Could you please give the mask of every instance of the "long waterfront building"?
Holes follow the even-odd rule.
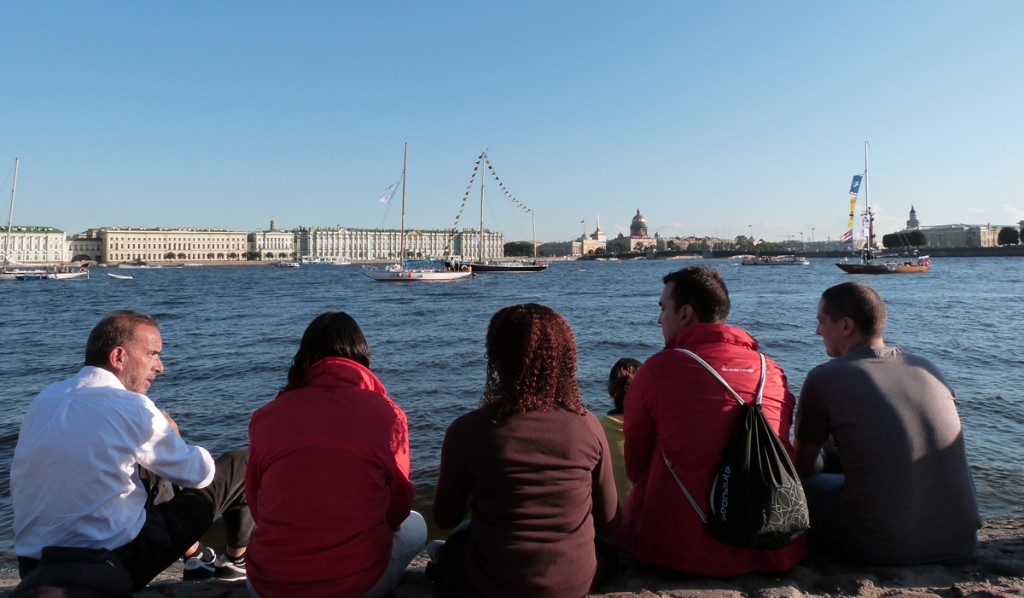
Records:
[[[401,231],[385,229],[319,228],[300,228],[293,230],[278,230],[272,219],[270,229],[245,232],[221,229],[108,227],[90,229],[69,238],[61,231],[51,228],[13,227],[9,236],[11,248],[6,248],[7,230],[2,228],[3,255],[18,263],[59,263],[64,262],[131,263],[190,262],[309,259],[319,261],[353,261],[398,260],[401,246]],[[434,259],[446,257],[496,259],[504,256],[504,235],[486,230],[481,238],[478,231],[467,229],[462,231],[424,230],[407,231],[405,241],[406,259]]]

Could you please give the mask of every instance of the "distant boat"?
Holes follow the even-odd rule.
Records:
[[[487,155],[484,151],[480,156],[478,163],[482,167],[479,171],[480,177],[480,219],[478,236],[480,241],[478,245],[480,254],[477,260],[468,263],[474,272],[503,272],[507,273],[524,272],[536,272],[545,270],[548,265],[537,260],[536,251],[535,212],[519,204],[524,209],[530,212],[532,221],[533,237],[532,245],[533,249],[533,260],[484,260],[483,254],[485,190],[487,174],[486,170],[492,169]]]
[[[924,273],[930,271],[931,263],[929,256],[875,255],[874,231],[873,227],[874,215],[868,201],[868,142],[864,144],[864,170],[862,174],[854,176],[850,191],[851,199],[851,225],[857,195],[861,186],[863,186],[864,208],[864,217],[868,223],[868,235],[858,262],[837,262],[836,266],[848,273],[858,274]],[[853,233],[847,233],[852,238]]]
[[[752,257],[742,260],[741,265],[774,266],[810,266],[810,261],[806,258],[801,256],[789,255],[781,255],[779,256],[764,256]]]
[[[123,280],[132,280],[134,277],[131,275],[126,275],[111,273],[107,272],[107,276],[114,279]]]
[[[277,262],[274,266],[281,268],[299,268],[301,267],[299,262]]]
[[[499,261],[471,262],[470,266],[474,272],[535,272],[545,270],[548,266],[545,264],[533,261],[520,260],[518,261]]]
[[[880,274],[903,273],[921,273],[928,272],[932,264],[929,256],[914,257],[903,259],[898,256],[879,256],[871,258],[866,262],[855,263],[837,262],[836,266],[848,273],[855,274]]]
[[[63,266],[35,266],[17,265],[10,255],[12,244],[11,236],[13,228],[13,215],[15,203],[17,182],[20,164],[20,158],[15,158],[8,224],[4,242],[3,266],[0,270],[0,280],[17,281],[51,280],[88,279],[88,269],[85,265],[81,267]]]
[[[0,280],[34,281],[41,280],[58,280],[89,279],[89,271],[87,267],[48,267],[43,268],[23,269],[11,271],[6,271],[0,274]]]
[[[151,265],[141,260],[137,260],[132,262],[126,262],[118,264],[117,268],[134,269],[140,269],[161,268],[164,266],[160,265]]]
[[[56,278],[52,275],[44,272],[39,273],[31,272],[23,272],[14,274],[14,279],[20,281],[51,280]]]
[[[401,224],[399,262],[383,268],[372,266],[363,266],[363,273],[368,277],[374,280],[384,282],[444,282],[456,280],[472,276],[472,272],[468,269],[457,268],[449,261],[443,269],[431,266],[429,262],[420,267],[412,266],[405,261],[405,248],[406,232],[405,228],[406,190],[407,142],[403,152],[402,191]]]

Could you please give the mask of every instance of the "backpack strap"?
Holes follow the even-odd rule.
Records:
[[[692,506],[703,524],[707,524],[708,520],[707,516],[702,510],[675,471],[672,462],[662,449],[663,460],[673,478]],[[742,399],[728,383],[711,365],[691,351],[680,348],[676,350],[694,359],[717,379],[741,405],[747,404]],[[760,377],[754,402],[757,406],[761,404],[766,375],[766,359],[764,353],[759,353],[760,363]]]
[[[677,348],[676,351],[687,355],[695,360],[714,376],[735,399],[742,405],[746,403],[742,399],[719,373],[713,367],[700,357],[687,349]],[[760,377],[756,392],[754,403],[761,404],[766,375],[766,359],[763,353],[758,353],[760,360]]]
[[[677,474],[675,473],[672,462],[667,456],[663,449],[661,452],[664,461],[670,473],[675,480],[677,484],[690,503],[700,519],[702,523],[706,525],[708,521],[707,516],[702,510]]]

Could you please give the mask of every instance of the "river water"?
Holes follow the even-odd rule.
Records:
[[[284,385],[287,369],[306,325],[323,310],[345,310],[360,323],[372,350],[372,367],[409,418],[417,510],[429,513],[444,430],[455,417],[477,407],[485,376],[484,337],[489,318],[499,307],[533,301],[557,309],[573,326],[579,350],[579,377],[584,396],[595,414],[611,408],[605,389],[607,372],[618,357],[631,356],[644,361],[664,344],[656,321],[663,274],[696,263],[719,268],[729,287],[734,308],[728,322],[749,330],[786,371],[792,391],[797,394],[808,370],[827,359],[815,329],[815,306],[822,290],[841,281],[860,280],[876,287],[890,310],[886,342],[934,360],[956,391],[983,515],[1024,515],[1024,443],[1020,442],[1024,415],[1024,347],[1018,326],[1024,262],[1016,258],[947,258],[936,261],[930,274],[860,277],[844,274],[828,260],[812,260],[812,266],[745,267],[732,260],[641,260],[618,262],[556,262],[545,272],[529,274],[485,274],[453,283],[390,284],[375,282],[361,274],[359,266],[304,266],[298,269],[263,267],[217,267],[110,270],[135,275],[134,280],[114,280],[98,267],[89,281],[0,282],[5,314],[0,329],[0,555],[13,548],[12,515],[8,476],[19,424],[30,401],[42,387],[79,370],[89,329],[109,310],[129,308],[146,312],[161,320],[166,371],[150,388],[150,397],[177,420],[186,439],[218,453],[245,445],[249,415]]]

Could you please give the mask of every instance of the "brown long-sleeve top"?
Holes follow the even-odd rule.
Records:
[[[470,510],[473,519],[465,555],[465,595],[499,597],[504,596],[577,597],[586,595],[596,572],[595,534],[610,537],[618,525],[618,503],[607,442],[599,421],[591,414],[580,415],[560,409],[512,415],[496,423],[497,405],[487,405],[458,418],[447,430],[443,445],[439,478],[433,505],[434,520],[441,529],[455,527]]]

